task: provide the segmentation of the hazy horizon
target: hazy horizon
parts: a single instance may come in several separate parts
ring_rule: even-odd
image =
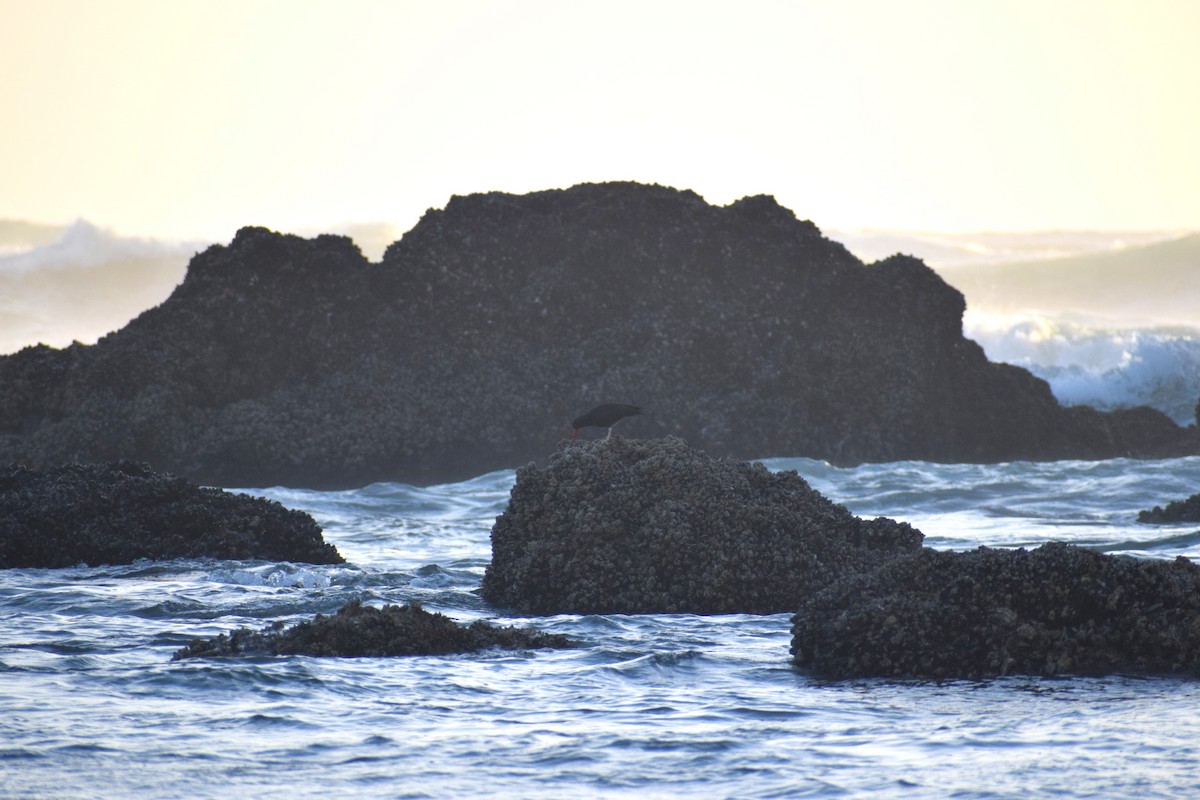
[[[633,180],[691,189],[720,206],[747,195],[766,194],[823,228],[923,231],[1200,230],[1200,160],[1194,157],[1200,97],[1200,5],[1186,0],[1077,3],[1064,0],[776,2],[614,2],[599,8],[543,1],[290,3],[267,0],[174,5],[145,0],[0,2],[0,106],[6,109],[4,147],[0,148],[0,216],[64,224],[80,217],[126,235],[222,241],[245,223],[297,232],[367,220],[408,229],[426,209],[455,195],[494,190],[521,193],[594,181]]]
[[[971,264],[983,265],[1068,258],[1092,252],[1119,251],[1198,234],[1200,229],[1185,228],[1133,229],[1078,228],[984,229],[966,231],[875,227],[868,226],[830,227],[798,214],[797,219],[811,221],[828,238],[843,244],[867,264],[898,253],[916,256],[934,268]],[[378,261],[387,245],[402,238],[426,212],[443,210],[449,196],[441,204],[429,206],[408,224],[386,220],[356,220],[293,228],[268,226],[251,219],[235,226],[224,237],[204,238],[155,235],[149,232],[123,231],[101,219],[78,217],[59,222],[20,217],[0,218],[0,258],[57,242],[72,226],[83,225],[120,239],[155,241],[166,244],[192,245],[227,244],[241,227],[257,226],[309,238],[322,234],[346,235],[353,239],[370,261]],[[670,187],[685,190],[689,187]]]
[[[993,317],[1057,317],[1078,321],[1088,312],[1102,325],[1155,327],[1154,308],[1162,311],[1161,324],[1200,325],[1200,293],[1178,292],[1171,289],[1200,279],[1200,239],[1191,231],[1072,230],[948,232],[826,228],[814,221],[826,237],[843,245],[866,264],[899,253],[918,257],[966,295],[972,312]],[[126,235],[90,220],[78,219],[66,226],[0,218],[0,354],[40,341],[59,347],[76,340],[90,343],[165,299],[183,277],[191,257],[211,244],[226,244],[236,231],[220,242]],[[329,232],[351,237],[369,260],[378,261],[386,247],[408,232],[389,222],[358,222],[281,232],[310,237]],[[1097,268],[1108,286],[1090,286],[1087,276]]]
[[[1150,403],[1185,425],[1194,420],[1195,399],[1200,393],[1200,234],[1156,231],[1057,231],[957,234],[822,230],[866,262],[900,251],[923,258],[946,280],[965,294],[967,306],[962,333],[981,344],[990,359],[1020,365],[1048,380],[1060,401],[1111,408]],[[208,243],[125,236],[83,220],[59,228],[0,220],[0,355],[40,342],[61,348],[76,340],[91,343],[166,299],[185,273],[190,257]],[[322,227],[301,235],[334,232],[350,235],[367,255],[376,257],[400,235],[388,222]]]

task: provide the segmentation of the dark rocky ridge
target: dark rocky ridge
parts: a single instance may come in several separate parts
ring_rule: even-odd
[[[1182,500],[1170,501],[1165,508],[1156,505],[1153,509],[1139,511],[1137,522],[1151,524],[1161,524],[1183,522],[1200,522],[1200,492]]]
[[[771,473],[763,465],[707,457],[678,439],[630,440],[616,435],[612,440],[568,445],[553,456],[545,470],[531,465],[520,469],[505,512],[497,520],[492,531],[492,559],[483,579],[482,594],[489,603],[534,614],[581,613],[774,613],[794,610],[805,598],[843,574],[870,570],[884,560],[918,550],[923,536],[908,525],[885,518],[865,522],[815,491],[795,472]]]
[[[267,655],[297,655],[355,657],[379,657],[468,653],[490,648],[525,649],[572,647],[576,644],[564,636],[511,627],[496,627],[480,620],[463,627],[442,614],[428,612],[415,602],[402,606],[386,605],[380,609],[363,605],[354,600],[330,616],[318,614],[314,619],[285,629],[279,622],[259,633],[245,628],[210,639],[195,640],[174,654],[174,661],[188,658]]]
[[[884,563],[878,570],[846,576],[800,605],[793,621],[793,656],[796,663],[826,677],[839,679],[859,677],[982,678],[1010,674],[1044,675],[1130,673],[1200,673],[1200,567],[1181,557],[1172,562],[1106,555],[1071,545],[1049,544],[1032,551],[981,549],[964,553],[927,550]]]
[[[340,553],[323,539],[321,528],[309,515],[267,500],[194,485],[179,477],[153,472],[146,465],[130,462],[106,464],[74,465],[35,471],[18,466],[0,467],[0,568],[36,567],[55,568],[78,565],[127,564],[140,559],[197,558],[270,560],[325,564],[344,563]]]
[[[346,237],[322,236],[308,240],[245,227],[228,246],[215,246],[194,257],[185,280],[168,300],[91,347],[31,348],[0,359],[0,460],[40,465],[133,458],[209,484],[344,487],[385,479],[421,483],[458,479],[530,461],[551,448],[576,415],[604,400],[636,403],[648,412],[621,428],[628,435],[678,435],[719,456],[805,455],[845,463],[913,458],[946,461],[1167,456],[1200,452],[1200,435],[1147,408],[1108,413],[1059,406],[1045,382],[1016,367],[988,363],[980,347],[960,335],[964,298],[919,261],[899,255],[868,266],[768,197],[749,197],[726,207],[711,207],[693,192],[616,182],[517,196],[495,193],[453,198],[444,210],[430,212],[374,265]]]

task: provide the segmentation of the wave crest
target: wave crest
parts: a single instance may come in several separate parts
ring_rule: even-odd
[[[1178,326],[1137,328],[1081,319],[1054,318],[1038,315],[998,315],[970,309],[964,317],[964,334],[980,344],[990,360],[1022,366],[1048,382],[1056,398],[1065,405],[1087,405],[1103,410],[1148,405],[1166,413],[1182,426],[1195,421],[1197,400],[1200,395],[1200,329]]]
[[[163,302],[184,277],[189,260],[202,244],[122,236],[79,219],[50,242],[0,254],[0,353],[10,353],[39,342],[60,347],[75,341],[91,343],[107,333],[119,329],[141,312]]]

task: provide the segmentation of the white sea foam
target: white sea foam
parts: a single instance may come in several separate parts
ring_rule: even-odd
[[[284,562],[245,567],[222,567],[208,573],[207,580],[219,583],[247,586],[307,588],[329,588],[332,583],[330,571],[303,565],[296,565]]]
[[[347,491],[271,490],[293,505],[329,517],[325,537],[362,567],[177,560],[119,567],[0,570],[0,760],[5,797],[202,798],[285,795],[291,800],[411,796],[524,798],[680,796],[908,798],[992,794],[1003,797],[1190,797],[1200,783],[1200,680],[1171,676],[1040,677],[1024,675],[985,681],[821,680],[790,663],[790,616],[664,614],[519,616],[484,604],[476,592],[488,559],[496,496],[515,479],[512,470],[423,490],[387,483]],[[1200,555],[1196,525],[1145,526],[1135,522],[1138,510],[1188,496],[1200,482],[1200,458],[959,464],[913,462],[837,467],[805,457],[768,459],[770,469],[795,469],[818,490],[860,517],[888,516],[914,524],[934,549],[1035,546],[1052,540],[1166,560]],[[171,661],[173,653],[196,639],[332,614],[351,599],[373,607],[416,601],[463,624],[479,619],[567,635],[580,645],[567,649],[383,658],[248,657]]]
[[[1088,405],[1104,410],[1147,404],[1164,412],[1183,425],[1194,422],[1196,404],[1200,394],[1200,329],[1181,326],[1149,328],[1104,324],[1079,318],[1055,317],[1032,314],[992,314],[972,308],[964,317],[964,334],[982,345],[989,359],[1021,366],[1048,381],[1058,401],[1070,405]]]

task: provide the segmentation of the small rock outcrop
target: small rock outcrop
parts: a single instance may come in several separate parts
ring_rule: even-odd
[[[498,627],[479,620],[464,627],[442,614],[427,612],[416,601],[403,606],[389,605],[378,608],[361,605],[361,601],[352,601],[333,615],[317,615],[314,619],[285,629],[280,622],[259,633],[245,628],[210,639],[196,640],[174,654],[174,660],[202,657],[273,655],[298,655],[352,657],[379,657],[468,653],[490,648],[520,649],[565,648],[576,646],[573,641],[564,636],[511,627]]]
[[[879,561],[918,550],[923,536],[909,525],[882,518],[866,522],[816,492],[795,472],[772,473],[760,464],[710,458],[676,438],[633,440],[615,436],[610,440],[565,445],[543,470],[532,465],[518,470],[508,507],[492,529],[492,560],[483,579],[483,597],[490,603],[534,614],[579,613],[770,613],[794,610],[805,598],[840,575],[874,567]]]
[[[1200,567],[1181,557],[1171,562],[1105,555],[1085,548],[1055,543],[1031,551],[981,548],[970,552],[941,552],[930,549],[885,563],[876,571],[847,576],[801,604],[794,618],[792,652],[795,663],[825,677],[984,678],[1012,674],[1200,673]]]
[[[1200,453],[1200,432],[1147,407],[1108,413],[1058,404],[1046,382],[1015,366],[990,363],[981,347],[962,336],[963,295],[920,261],[902,255],[867,264],[768,196],[748,197],[721,208],[686,190],[609,182],[521,195],[490,193],[452,198],[444,209],[430,211],[374,264],[346,237],[323,235],[310,240],[251,227],[195,256],[171,297],[92,346],[31,347],[0,359],[0,460],[42,466],[132,458],[209,485],[344,488],[391,480],[422,484],[460,480],[538,459],[568,430],[569,420],[600,402],[615,398],[645,407],[645,414],[622,424],[622,433],[644,437],[679,436],[716,455],[733,457],[810,456],[841,464],[899,460],[970,461],[1171,456]]]
[[[321,528],[308,514],[285,508],[277,502],[195,485],[180,477],[156,472],[143,464],[123,461],[104,464],[72,465],[35,471],[19,466],[0,467],[0,568],[35,567],[57,568],[77,565],[126,564],[139,559],[183,558],[256,559],[324,564],[345,562],[335,548],[324,541]]]
[[[1165,508],[1156,505],[1153,509],[1140,511],[1137,519],[1138,523],[1155,524],[1165,524],[1181,522],[1200,522],[1200,492],[1183,500],[1170,501]]]

